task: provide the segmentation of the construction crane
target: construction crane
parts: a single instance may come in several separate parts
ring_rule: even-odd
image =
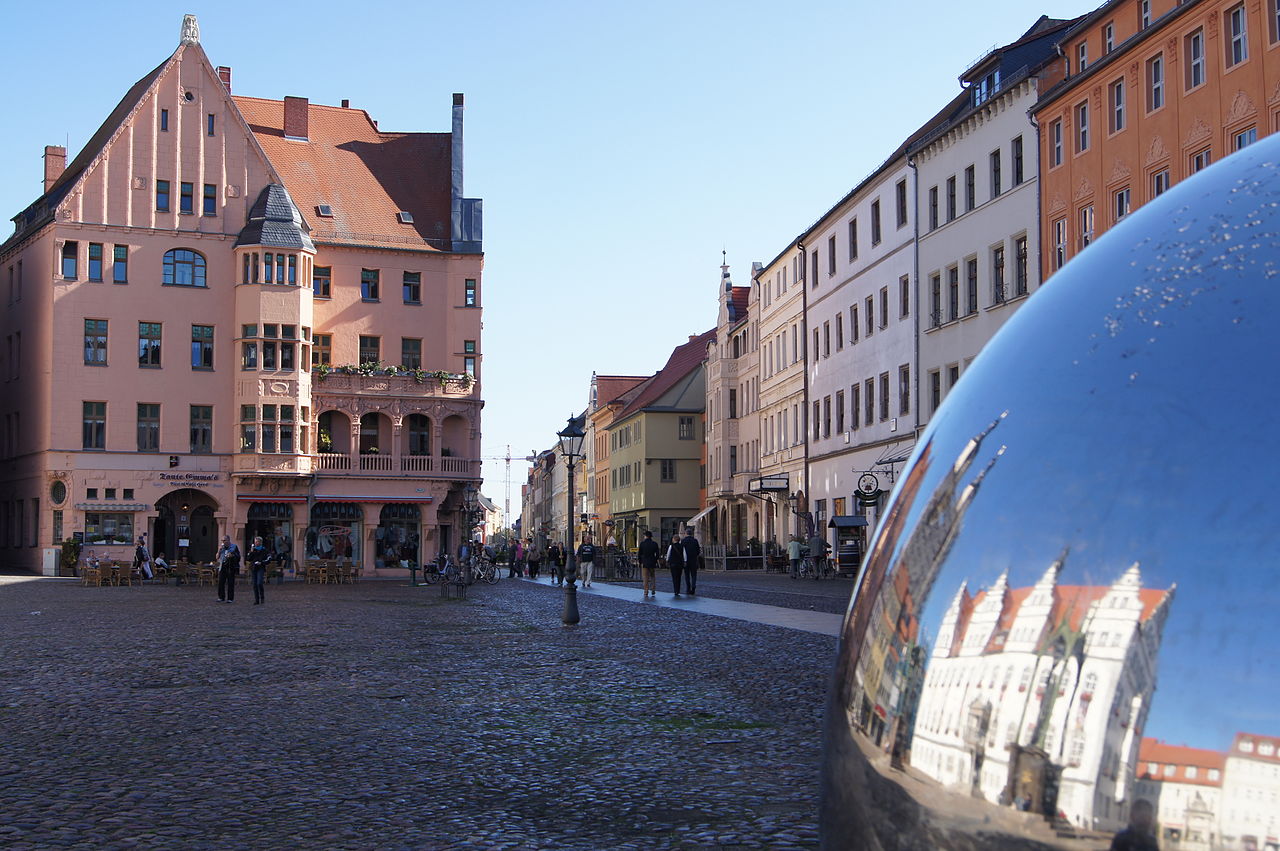
[[[504,524],[509,526],[512,522],[511,513],[511,465],[513,458],[509,443],[506,448],[506,454],[502,456],[482,456],[482,460],[505,461],[505,492],[504,515]],[[536,460],[536,455],[528,455],[519,460],[530,461]]]

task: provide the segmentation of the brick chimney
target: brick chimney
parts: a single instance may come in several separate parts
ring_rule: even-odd
[[[284,100],[284,137],[304,140],[308,139],[308,114],[309,102],[307,98],[286,96]]]
[[[44,191],[47,192],[62,174],[66,166],[66,148],[62,146],[45,146],[44,153]]]
[[[232,90],[231,76],[232,78],[232,69],[228,66],[217,66],[216,73],[229,94]]]

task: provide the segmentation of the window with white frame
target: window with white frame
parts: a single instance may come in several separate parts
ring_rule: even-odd
[[[1111,83],[1108,90],[1109,96],[1110,132],[1115,133],[1123,130],[1126,125],[1125,80],[1121,78]]]
[[[1050,141],[1050,166],[1052,167],[1061,165],[1063,156],[1063,130],[1061,118],[1050,123]]]
[[[1114,47],[1114,37],[1115,31],[1113,22],[1109,22],[1104,26],[1103,33],[1104,54],[1110,53]]]
[[[1060,269],[1066,262],[1067,224],[1065,218],[1061,218],[1054,221],[1051,227],[1054,248],[1053,259],[1053,269]]]
[[[1164,106],[1164,61],[1161,53],[1146,62],[1147,96],[1147,111],[1154,111]]]
[[[1079,224],[1080,242],[1082,248],[1088,246],[1092,241],[1094,234],[1094,209],[1092,205],[1080,208],[1079,215]]]
[[[1170,185],[1170,174],[1168,169],[1162,169],[1152,174],[1151,181],[1151,186],[1152,198],[1157,197],[1167,191]]]
[[[1089,146],[1089,106],[1087,100],[1077,105],[1075,109],[1076,129],[1076,143],[1075,152],[1079,153],[1087,150]]]
[[[1128,215],[1131,209],[1131,189],[1127,186],[1118,190],[1113,193],[1113,199],[1114,221],[1118,222]]]
[[[1256,127],[1251,127],[1233,135],[1233,146],[1236,151],[1240,150],[1256,142],[1257,140],[1257,132]]]
[[[1185,38],[1184,45],[1186,72],[1186,89],[1191,90],[1205,83],[1205,51],[1204,30],[1200,27]]]
[[[1195,173],[1207,167],[1211,164],[1211,151],[1208,147],[1191,155],[1190,162],[1190,172]]]
[[[1083,41],[1077,45],[1077,57],[1078,71],[1082,72],[1086,69],[1088,62],[1088,46],[1087,42]]]
[[[1248,57],[1246,12],[1243,4],[1239,4],[1225,13],[1227,37],[1226,48],[1226,62],[1228,69],[1245,61]]]
[[[1151,19],[1151,0],[1141,0],[1140,5],[1140,26],[1144,29],[1150,25]]]

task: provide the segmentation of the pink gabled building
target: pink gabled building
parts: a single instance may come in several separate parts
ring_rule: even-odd
[[[450,133],[384,133],[363,110],[310,104],[304,97],[275,100],[232,96],[230,68],[213,67],[200,45],[194,17],[187,17],[178,49],[131,88],[79,154],[67,163],[64,148],[45,148],[44,194],[14,218],[16,232],[0,246],[0,283],[8,300],[0,321],[0,558],[6,566],[51,572],[61,540],[79,538],[102,556],[127,558],[144,532],[153,551],[208,560],[224,533],[243,545],[256,533],[290,552],[294,559],[348,557],[370,574],[392,575],[456,546],[466,531],[464,500],[480,474],[482,250],[480,201],[462,197],[462,95],[454,95]]]

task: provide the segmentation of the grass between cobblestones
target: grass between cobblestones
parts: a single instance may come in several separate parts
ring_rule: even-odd
[[[474,588],[466,601],[441,600],[434,590],[378,581],[351,586],[268,585],[268,605],[255,607],[246,588],[233,606],[217,604],[209,587],[83,588],[69,581],[0,579],[0,722],[0,790],[4,803],[0,845],[7,848],[509,848],[514,849],[815,848],[821,703],[836,641],[828,637],[580,594],[583,624],[562,628],[558,591],[516,581]]]

